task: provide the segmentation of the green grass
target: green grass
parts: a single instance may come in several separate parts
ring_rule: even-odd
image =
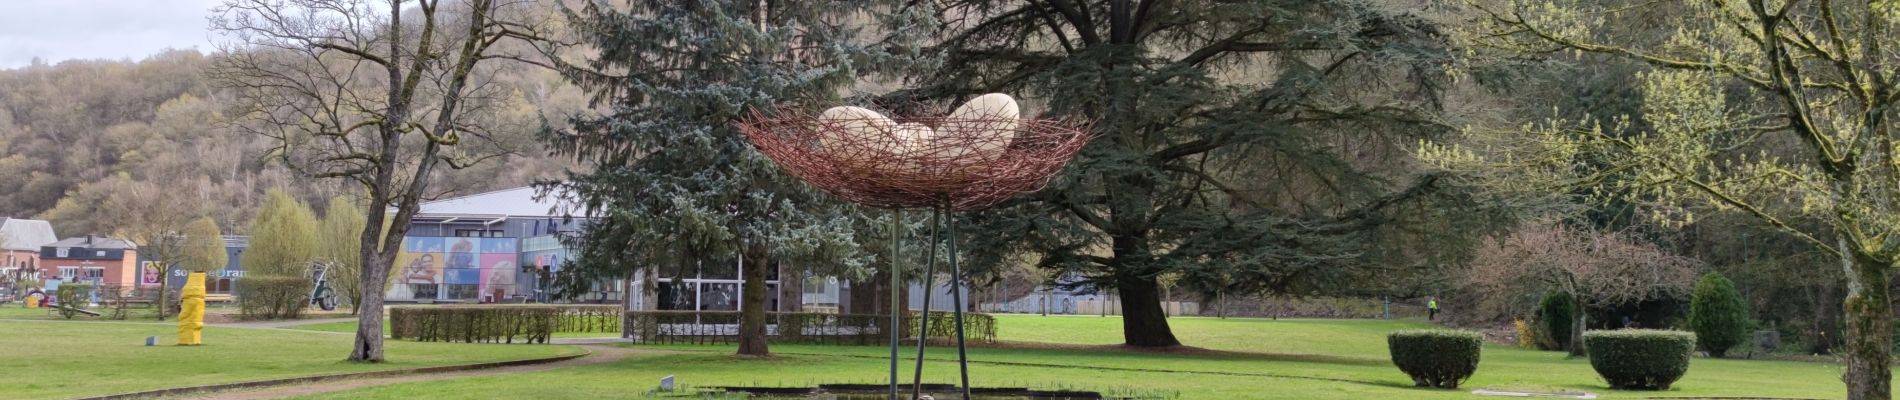
[[[0,354],[10,367],[0,382],[0,398],[63,398],[264,379],[535,358],[575,353],[583,350],[566,345],[501,345],[389,342],[385,351],[389,362],[377,364],[343,363],[352,339],[350,335],[284,330],[207,327],[203,332],[204,346],[176,347],[175,323],[31,321],[0,319]],[[142,346],[146,336],[159,336],[159,346]]]
[[[1608,398],[1763,396],[1774,397],[1843,398],[1839,364],[1696,358],[1687,376],[1667,392],[1632,392],[1608,390],[1583,359],[1568,359],[1562,354],[1488,345],[1476,376],[1460,390],[1417,389],[1388,362],[1383,335],[1393,330],[1427,326],[1419,321],[1341,320],[1288,320],[1171,318],[1177,336],[1190,345],[1216,351],[1181,354],[1125,351],[1114,345],[1120,342],[1120,320],[1114,317],[999,316],[999,338],[1005,341],[1059,343],[1068,348],[971,348],[971,379],[977,386],[1020,386],[1169,394],[1182,399],[1268,398],[1281,399],[1359,399],[1363,398],[1472,399],[1471,388],[1583,390]],[[453,398],[460,393],[482,393],[496,397],[578,398],[635,396],[653,387],[661,376],[676,375],[681,384],[697,386],[806,386],[822,383],[880,383],[886,374],[885,348],[870,346],[773,345],[777,359],[757,360],[732,357],[730,346],[637,346],[637,356],[613,363],[517,375],[476,377],[369,388],[317,396],[324,399],[380,398],[385,399]],[[954,349],[932,347],[927,357],[928,382],[955,383]],[[905,361],[902,374],[908,381],[911,362]]]
[[[315,331],[355,333],[358,323],[354,321],[343,321],[341,322],[333,322],[306,324],[290,326],[284,329],[310,330]],[[558,332],[552,336],[558,338],[580,338],[619,337],[620,332],[588,332],[584,333]],[[386,323],[383,327],[383,333],[387,336],[390,332],[390,326]]]

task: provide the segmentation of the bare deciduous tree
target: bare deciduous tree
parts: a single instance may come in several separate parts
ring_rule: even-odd
[[[358,331],[349,361],[382,362],[382,306],[389,268],[421,200],[440,194],[429,185],[439,166],[459,169],[505,154],[488,117],[508,93],[494,81],[495,71],[518,60],[538,64],[546,13],[530,2],[506,0],[467,0],[445,4],[439,0],[390,1],[339,0],[229,0],[212,11],[211,28],[233,40],[208,74],[221,87],[233,89],[244,113],[234,128],[273,138],[278,146],[267,156],[313,178],[340,178],[363,187],[367,220],[361,235],[361,309]]]
[[[1615,305],[1685,295],[1695,280],[1695,260],[1670,254],[1653,245],[1636,241],[1622,234],[1611,232],[1583,232],[1555,225],[1533,225],[1481,242],[1466,276],[1469,288],[1480,293],[1488,293],[1481,308],[1495,311],[1535,303],[1536,298],[1548,292],[1564,292],[1578,300],[1579,307]],[[1579,310],[1570,335],[1570,349],[1573,354],[1582,354],[1581,337],[1586,316]]]

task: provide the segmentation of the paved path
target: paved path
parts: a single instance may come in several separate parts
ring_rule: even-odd
[[[299,325],[312,324],[357,321],[355,317],[341,318],[304,319],[286,320],[248,321],[206,324],[208,326],[242,328],[264,328],[269,329],[282,328]]]
[[[221,400],[286,398],[338,392],[370,387],[425,381],[433,381],[471,377],[525,373],[606,363],[620,360],[638,352],[625,347],[601,345],[584,345],[591,354],[573,359],[543,364],[440,373],[406,374],[393,374],[386,376],[371,378],[329,380],[264,388],[237,390],[180,397],[180,398]]]

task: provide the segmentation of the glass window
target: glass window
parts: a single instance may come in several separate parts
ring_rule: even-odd
[[[84,279],[102,279],[104,276],[104,268],[85,268],[84,271],[85,274]]]
[[[410,284],[411,292],[414,294],[413,299],[435,299],[437,296],[438,287],[434,284]]]
[[[59,275],[62,280],[70,280],[78,277],[79,271],[79,267],[59,267]]]
[[[479,295],[479,285],[471,284],[452,284],[448,285],[448,299],[465,300],[475,300]]]
[[[691,283],[680,283],[664,282],[657,285],[657,291],[656,295],[659,303],[656,308],[660,310],[697,310],[696,286]]]
[[[738,311],[739,297],[739,283],[702,283],[703,291],[700,296],[701,310],[718,311]]]

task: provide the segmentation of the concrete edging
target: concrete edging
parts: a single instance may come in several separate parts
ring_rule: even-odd
[[[198,386],[179,387],[79,398],[83,400],[109,400],[132,399],[182,395],[186,394],[270,387],[332,380],[401,375],[455,372],[552,363],[580,358],[593,354],[591,350],[582,349],[581,353],[577,354],[540,358],[469,364],[426,367],[406,369],[294,377]]]

